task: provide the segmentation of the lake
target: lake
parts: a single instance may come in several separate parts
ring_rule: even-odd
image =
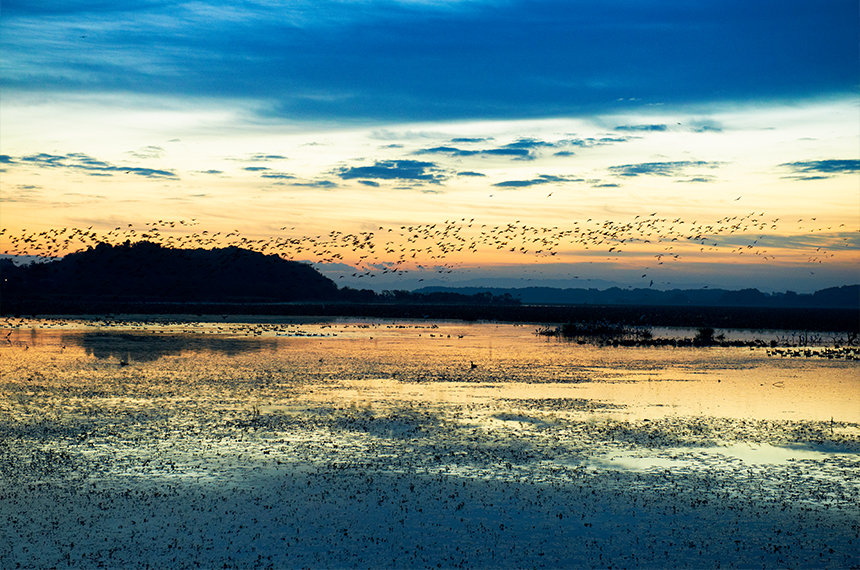
[[[860,481],[860,363],[849,350],[838,357],[784,355],[763,347],[615,347],[573,343],[536,335],[537,325],[419,321],[228,318],[6,319],[0,329],[0,567],[94,566],[251,567],[570,567],[763,566],[848,567],[860,564]],[[789,334],[776,331],[723,331],[727,336],[777,338]],[[661,329],[655,335],[692,336],[696,331]]]

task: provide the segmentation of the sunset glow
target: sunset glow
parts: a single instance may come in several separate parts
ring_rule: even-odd
[[[779,13],[706,3],[694,11],[663,3],[625,13],[582,3],[389,2],[186,5],[170,17],[157,5],[97,8],[80,3],[34,8],[4,4],[0,160],[2,168],[0,252],[55,258],[97,243],[147,239],[176,247],[243,247],[311,263],[339,284],[383,289],[466,283],[571,286],[718,286],[807,291],[860,281],[860,101],[856,93],[857,4],[846,2],[780,4]],[[811,18],[807,39],[799,46],[790,33]],[[730,36],[743,54],[717,43]],[[615,32],[616,44],[604,40],[599,30]],[[663,31],[647,36],[649,25]]]

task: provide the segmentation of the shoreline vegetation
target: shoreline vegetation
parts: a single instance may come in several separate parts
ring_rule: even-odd
[[[537,329],[534,334],[580,344],[593,344],[598,346],[629,347],[743,347],[767,349],[768,356],[838,358],[849,360],[860,359],[860,336],[855,332],[847,332],[843,334],[832,334],[830,339],[826,339],[823,335],[806,332],[795,333],[768,340],[759,338],[745,339],[728,339],[724,333],[718,333],[713,327],[699,327],[692,338],[655,337],[650,327],[631,326],[603,321],[595,322],[570,322],[554,327],[548,326]]]
[[[811,333],[840,333],[857,335],[860,331],[860,311],[845,309],[742,307],[605,306],[591,305],[483,305],[463,303],[376,303],[320,302],[270,303],[250,302],[205,302],[129,301],[106,299],[69,298],[8,300],[4,297],[0,303],[0,317],[93,315],[188,315],[194,317],[251,315],[281,317],[354,317],[358,318],[487,321],[519,323],[543,323],[550,326],[573,322],[596,323],[609,322],[632,327],[681,327],[696,328],[805,331]]]

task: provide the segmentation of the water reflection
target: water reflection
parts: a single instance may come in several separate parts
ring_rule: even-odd
[[[164,356],[177,355],[187,351],[219,353],[229,356],[234,356],[242,353],[276,349],[277,343],[276,339],[233,338],[221,336],[209,336],[194,334],[161,334],[85,332],[80,334],[62,335],[63,344],[80,346],[86,353],[99,359],[116,359],[127,362],[152,362]]]

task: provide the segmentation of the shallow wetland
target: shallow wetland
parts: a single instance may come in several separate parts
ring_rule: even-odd
[[[803,358],[754,347],[594,346],[535,335],[536,326],[497,323],[224,317],[205,320],[164,318],[5,320],[0,336],[0,567],[662,567],[855,567],[860,565],[860,361],[843,358]]]

